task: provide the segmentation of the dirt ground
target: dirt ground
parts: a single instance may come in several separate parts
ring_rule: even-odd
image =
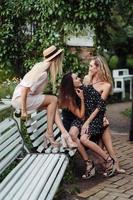
[[[100,175],[97,175],[97,178],[93,177],[89,180],[83,180],[81,179],[81,175],[84,173],[85,167],[82,159],[78,153],[77,153],[71,161],[72,166],[73,170],[71,175],[69,176],[73,176],[73,183],[70,182],[71,178],[67,180],[63,180],[56,197],[55,196],[55,200],[83,200],[83,198],[80,198],[75,195],[76,193],[87,189],[88,187],[91,188],[96,184],[101,182],[106,178]],[[130,126],[130,119],[126,116],[121,113],[127,109],[131,108],[131,102],[132,101],[128,102],[109,104],[107,107],[107,114],[110,124],[112,135],[115,134],[127,135],[129,134]],[[69,167],[68,170],[69,172]]]
[[[130,129],[130,119],[126,116],[125,116],[121,113],[127,109],[131,108],[131,100],[130,102],[126,102],[120,103],[109,104],[107,107],[107,115],[109,119],[110,123],[110,127],[113,133],[117,132],[115,133],[124,134],[122,133],[128,134]]]

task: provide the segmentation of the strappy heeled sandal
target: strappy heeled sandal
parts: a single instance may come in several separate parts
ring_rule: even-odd
[[[52,147],[52,153],[58,153],[59,151],[59,143],[58,142],[54,140],[54,136],[52,135],[48,135],[50,134],[45,133],[44,138],[44,145],[46,150],[48,148],[48,144],[50,143]]]
[[[107,177],[110,177],[114,175],[116,169],[115,166],[115,160],[109,156],[105,161],[105,173],[103,175]]]
[[[89,179],[94,176],[95,176],[95,167],[93,162],[89,160],[85,161],[86,163],[86,170],[84,175],[82,175],[82,179]]]
[[[61,140],[63,148],[64,149],[69,149],[67,148],[74,150],[75,148],[76,150],[78,146],[77,146],[76,142],[75,142],[71,139],[70,135],[67,136],[61,135]]]

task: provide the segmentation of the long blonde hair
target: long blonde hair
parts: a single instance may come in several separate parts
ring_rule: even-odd
[[[63,56],[64,56],[63,52],[61,53],[53,59],[51,61],[50,71],[51,81],[53,89],[54,91],[55,87],[55,84],[57,76],[57,74],[61,75],[62,74],[62,70]]]
[[[103,57],[99,55],[95,57],[92,57],[91,60],[93,60],[96,66],[99,66],[100,68],[98,72],[98,74],[101,80],[102,80],[111,84],[112,87],[113,85],[113,83],[111,73],[108,65],[104,57]]]

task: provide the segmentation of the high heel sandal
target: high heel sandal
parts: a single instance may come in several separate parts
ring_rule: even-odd
[[[115,160],[109,156],[108,157],[105,161],[105,173],[103,175],[107,177],[110,177],[114,175],[116,170],[115,165]]]
[[[77,149],[78,146],[77,146],[76,142],[72,141],[71,137],[69,135],[67,136],[61,135],[61,140],[63,148],[64,149],[69,149],[67,148],[72,149],[74,149],[72,150]]]
[[[44,138],[44,146],[46,150],[48,148],[48,144],[50,143],[52,147],[52,153],[58,153],[59,151],[59,143],[58,142],[54,140],[54,136],[52,135],[48,135],[50,134],[45,133]]]
[[[95,176],[95,167],[93,162],[89,160],[85,161],[86,163],[86,170],[84,175],[82,175],[82,179],[89,179],[94,176]]]

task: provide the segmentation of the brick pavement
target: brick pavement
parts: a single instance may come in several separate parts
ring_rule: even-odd
[[[82,191],[73,198],[70,199],[73,200],[129,200],[127,199],[133,200],[133,142],[129,142],[128,140],[128,136],[126,135],[114,135],[113,138],[113,142],[117,155],[118,158],[120,162],[120,166],[124,169],[126,169],[126,174],[119,174],[109,178],[105,178],[98,180],[98,177],[93,177],[92,179],[88,180],[88,188],[82,188]],[[93,187],[91,182],[94,182]]]

